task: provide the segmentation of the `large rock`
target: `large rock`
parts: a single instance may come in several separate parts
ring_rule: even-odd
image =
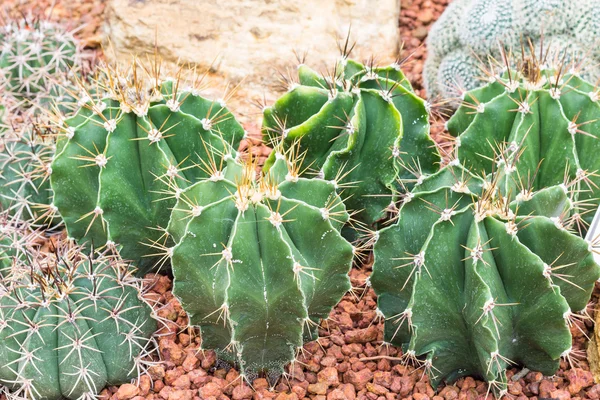
[[[158,45],[158,53],[167,62],[180,62],[197,66],[202,70],[212,66],[211,71],[219,78],[236,85],[244,78],[239,95],[248,98],[262,97],[265,92],[272,98],[279,76],[277,69],[284,71],[295,64],[294,49],[300,54],[308,51],[308,63],[323,71],[333,66],[338,54],[337,43],[346,36],[351,24],[351,37],[359,43],[352,55],[359,58],[375,55],[378,61],[387,62],[395,57],[399,47],[399,0],[151,0],[110,0],[107,12],[107,33],[117,58],[129,58],[130,54],[154,53],[155,41]]]

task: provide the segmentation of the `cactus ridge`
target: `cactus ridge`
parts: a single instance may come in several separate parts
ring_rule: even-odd
[[[298,68],[298,77],[286,81],[288,91],[271,106],[264,109],[263,134],[268,141],[288,148],[300,139],[300,152],[305,153],[301,169],[304,176],[315,174],[322,178],[336,181],[343,192],[347,207],[357,212],[353,217],[357,229],[371,228],[375,223],[386,216],[387,207],[395,202],[397,194],[402,188],[397,180],[407,178],[405,165],[431,173],[439,159],[434,143],[429,135],[429,105],[415,95],[409,82],[401,71],[401,61],[385,67],[376,66],[372,60],[365,65],[349,59],[345,54],[334,69],[325,75],[320,75],[302,63]],[[265,164],[267,171],[275,161],[276,154],[272,154]]]
[[[184,86],[185,79],[179,75],[177,79],[161,79],[159,63],[146,68],[136,61],[126,71],[108,67],[102,72],[103,78],[96,83],[96,95],[84,90],[78,101],[80,109],[76,115],[58,123],[60,133],[52,166],[51,185],[55,193],[55,204],[64,220],[68,234],[82,243],[92,243],[97,247],[106,243],[119,245],[124,258],[135,261],[141,273],[161,266],[168,261],[168,254],[162,252],[170,244],[164,228],[168,225],[170,212],[182,190],[199,179],[208,177],[213,164],[220,164],[224,155],[229,154],[237,148],[245,132],[226,107],[225,100],[212,101],[200,96],[201,79]]]
[[[0,381],[13,398],[80,399],[93,399],[108,384],[121,384],[136,378],[151,364],[147,357],[153,349],[152,336],[157,327],[151,306],[142,298],[140,281],[133,277],[129,268],[110,248],[100,253],[85,251],[71,241],[60,239],[54,242],[50,254],[40,250],[38,242],[39,233],[29,232],[11,222],[4,222],[0,242],[0,361],[3,367],[0,373]]]
[[[507,392],[505,369],[517,363],[551,376],[557,370],[561,357],[572,358],[570,324],[586,315],[586,307],[596,280],[600,277],[600,268],[594,261],[591,244],[569,231],[568,220],[572,202],[564,185],[553,186],[514,199],[497,189],[504,176],[501,172],[484,178],[473,175],[458,163],[454,163],[425,178],[405,199],[395,224],[380,231],[374,249],[374,264],[370,282],[378,295],[378,309],[386,317],[384,341],[404,347],[406,361],[417,362],[429,375],[435,387],[444,379],[451,381],[466,375],[480,376],[488,381],[490,389],[500,396]]]
[[[600,159],[596,156],[600,150],[600,107],[598,87],[584,80],[574,71],[565,71],[564,67],[559,69],[547,68],[534,56],[522,59],[520,69],[510,69],[500,73],[492,70],[488,71],[489,82],[480,88],[467,92],[460,107],[447,124],[447,128],[456,146],[453,156],[471,170],[490,173],[494,170],[503,170],[505,177],[500,188],[504,193],[514,192],[526,197],[529,192],[564,183],[573,193],[574,204],[572,217],[580,234],[584,235],[598,205],[600,177]]]
[[[575,65],[587,59],[583,74],[585,78],[594,81],[600,76],[600,70],[597,66],[600,54],[596,45],[600,27],[600,14],[595,0],[584,0],[576,2],[569,0],[514,0],[510,1],[494,0],[456,0],[451,3],[433,26],[428,36],[428,55],[424,68],[424,83],[429,96],[433,98],[458,99],[464,91],[475,89],[481,85],[481,62],[486,63],[489,56],[500,58],[499,44],[518,53],[531,42],[538,53],[542,47],[557,55],[558,59],[564,59],[569,64]]]
[[[255,162],[247,161],[241,165],[232,157],[210,177],[194,184],[183,191],[173,211],[168,229],[177,243],[171,251],[174,277],[174,293],[180,300],[190,319],[190,324],[199,326],[202,334],[202,348],[215,349],[222,358],[237,362],[243,375],[265,372],[272,377],[281,375],[285,365],[293,361],[297,350],[301,349],[304,341],[317,340],[317,327],[321,320],[327,318],[332,308],[350,288],[348,274],[353,256],[353,248],[339,233],[349,217],[333,183],[319,179],[306,179],[299,176],[300,162],[288,159],[289,152],[280,154],[267,173],[256,179]]]

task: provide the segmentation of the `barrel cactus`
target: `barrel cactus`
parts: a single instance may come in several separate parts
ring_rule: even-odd
[[[378,295],[378,309],[385,317],[385,341],[404,347],[406,358],[418,359],[429,374],[434,387],[444,379],[451,381],[461,376],[476,375],[487,380],[497,395],[505,394],[507,386],[505,369],[516,363],[548,375],[554,374],[562,357],[570,357],[572,341],[569,326],[586,307],[596,280],[600,277],[600,268],[595,262],[588,242],[568,230],[568,217],[572,204],[565,185],[552,186],[538,191],[527,191],[513,198],[505,196],[497,189],[503,172],[484,180],[455,163],[426,178],[406,197],[395,224],[380,231],[374,248],[374,264],[370,282]]]
[[[51,172],[51,163],[54,152],[54,146],[53,139],[45,133],[42,127],[31,122],[25,122],[7,126],[0,134],[0,205],[4,211],[17,220],[24,220],[38,226],[52,227],[61,221],[53,204],[49,180]]]
[[[123,258],[134,261],[142,274],[166,262],[169,256],[162,251],[169,244],[164,230],[168,223],[171,210],[182,190],[199,179],[209,177],[212,167],[221,165],[225,157],[234,154],[245,132],[226,107],[223,100],[215,101],[201,97],[196,87],[186,86],[178,79],[160,79],[158,66],[143,68],[135,61],[128,70],[106,69],[101,80],[95,84],[98,96],[88,92],[78,100],[81,107],[75,116],[58,122],[60,133],[52,166],[51,185],[54,192],[54,203],[64,220],[68,234],[79,242],[100,246],[106,243],[120,245]]]
[[[357,213],[354,217],[360,225],[370,228],[385,217],[388,206],[396,200],[396,193],[402,189],[398,182],[410,169],[431,172],[439,159],[433,140],[429,137],[429,116],[427,103],[415,95],[409,82],[401,71],[399,62],[383,68],[374,66],[372,62],[365,66],[344,56],[329,75],[323,77],[302,63],[298,68],[298,81],[289,81],[289,90],[271,106],[264,109],[263,134],[270,141],[287,150],[300,140],[299,152],[304,154],[300,169],[304,176],[315,174],[325,179],[335,181],[343,192],[347,207]],[[276,159],[277,151],[264,164],[267,171]]]
[[[69,72],[72,68],[76,68],[80,62],[79,44],[71,32],[56,24],[46,21],[24,19],[19,21],[10,21],[0,28],[0,83],[4,88],[6,94],[14,96],[18,100],[33,100],[46,101],[57,90],[56,86]]]
[[[562,59],[577,63],[588,57],[587,67],[582,72],[585,77],[593,81],[600,77],[600,70],[597,66],[600,59],[600,52],[595,44],[600,31],[600,12],[594,0],[584,0],[575,2],[570,0],[514,0],[510,1],[494,0],[454,0],[448,7],[432,28],[428,37],[428,55],[424,69],[425,86],[430,97],[459,98],[465,90],[472,90],[481,85],[481,64],[487,64],[488,55],[500,60],[500,43],[517,53],[531,42],[538,53],[542,47],[555,58]]]
[[[469,170],[488,173],[501,168],[506,172],[506,178],[500,186],[504,193],[516,193],[524,187],[535,190],[563,183],[576,181],[572,187],[574,203],[573,216],[577,223],[580,234],[584,234],[597,208],[600,195],[600,159],[597,155],[600,151],[600,92],[596,86],[571,73],[565,73],[564,69],[543,68],[535,58],[525,58],[518,69],[512,69],[502,74],[493,74],[491,81],[481,88],[470,91],[465,94],[463,103],[447,124],[450,134],[456,137],[456,156]]]
[[[0,373],[0,383],[8,388],[15,398],[74,399],[93,398],[108,384],[126,383],[137,377],[147,363],[145,359],[152,347],[151,337],[156,328],[152,310],[140,295],[140,282],[132,276],[128,266],[108,249],[101,253],[88,252],[66,240],[56,241],[51,253],[43,253],[30,238],[4,224],[0,241],[0,273],[3,277],[0,286],[0,361],[3,367]]]
[[[200,326],[203,349],[216,349],[222,359],[238,362],[243,375],[266,372],[272,379],[282,373],[284,365],[292,361],[304,341],[317,340],[317,327],[321,319],[327,318],[332,308],[350,288],[348,275],[353,256],[353,248],[339,233],[349,217],[333,183],[319,179],[307,179],[299,177],[299,164],[279,156],[267,173],[257,180],[254,163],[247,162],[242,166],[230,157],[225,169],[215,169],[210,177],[192,185],[181,194],[172,214],[169,230],[178,244],[171,250],[174,279],[174,294],[180,299],[192,325]]]

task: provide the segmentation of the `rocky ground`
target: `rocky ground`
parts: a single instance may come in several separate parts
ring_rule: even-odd
[[[148,374],[135,383],[106,388],[100,395],[104,400],[222,400],[265,399],[288,400],[304,399],[327,400],[359,399],[380,400],[394,399],[423,400],[484,400],[487,395],[487,383],[468,377],[434,391],[422,370],[403,365],[399,349],[382,345],[383,321],[376,314],[376,295],[366,284],[371,269],[369,263],[360,269],[353,269],[350,274],[354,290],[345,297],[321,326],[319,340],[305,345],[304,351],[274,387],[263,377],[249,382],[243,381],[235,369],[217,360],[214,352],[199,350],[201,339],[196,330],[189,328],[186,315],[171,292],[172,283],[168,276],[148,275],[148,299],[155,303],[158,314],[168,321],[157,334],[158,351],[162,362],[149,368]],[[539,373],[513,369],[509,371],[509,397],[520,400],[531,399],[600,399],[600,385],[595,385],[584,355],[587,340],[592,324],[590,320],[577,322],[573,325],[574,353],[579,358],[561,362],[561,369],[553,377],[545,377]],[[403,68],[419,95],[425,96],[421,74],[426,53],[425,42],[429,28],[445,8],[449,0],[402,0],[400,23],[405,53],[412,56]],[[59,3],[52,13],[52,18],[64,21],[81,21],[84,25],[80,33],[89,50],[101,57],[100,42],[100,30],[104,0],[70,0]],[[24,9],[34,3],[38,9],[45,10],[52,4],[52,0],[3,0],[4,10]],[[252,146],[255,152],[264,157],[269,150],[260,143],[258,126],[247,126],[253,136],[243,146]],[[432,123],[432,132],[441,142],[443,119],[435,119]],[[595,299],[600,291],[597,285]]]

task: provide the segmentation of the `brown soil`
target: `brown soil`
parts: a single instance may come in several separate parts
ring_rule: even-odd
[[[107,400],[220,400],[265,399],[288,400],[304,399],[327,400],[357,399],[382,400],[392,399],[425,400],[484,400],[487,394],[487,383],[469,377],[460,379],[456,383],[433,390],[422,370],[402,365],[399,359],[402,355],[400,349],[382,345],[383,322],[376,314],[376,297],[372,289],[365,284],[370,273],[370,265],[365,265],[360,269],[353,269],[350,274],[354,290],[349,292],[321,325],[319,340],[305,345],[303,354],[288,369],[288,374],[272,387],[266,379],[260,378],[244,383],[236,369],[217,360],[214,352],[199,350],[201,339],[196,330],[188,327],[188,320],[178,301],[171,293],[172,283],[168,277],[160,275],[147,275],[151,289],[147,295],[156,304],[158,314],[169,322],[158,332],[157,340],[162,363],[150,368],[148,374],[135,383],[106,388],[100,395]],[[547,378],[536,372],[525,373],[517,368],[509,370],[509,396],[519,400],[534,399],[600,399],[600,385],[595,385],[585,357],[571,365],[564,361],[556,375]],[[412,54],[412,61],[406,65],[405,72],[419,94],[425,97],[421,75],[426,51],[425,42],[429,28],[445,8],[449,0],[402,0],[400,23],[406,54]],[[87,24],[80,34],[92,51],[99,51],[100,38],[99,31],[102,21],[103,0],[66,0],[55,7],[52,19]],[[572,329],[575,354],[585,354],[586,335],[591,329],[591,321],[576,322]],[[44,11],[52,0],[4,0],[4,7],[9,10],[24,9],[29,3]],[[266,155],[265,147],[259,145],[258,126],[245,128],[254,133],[253,138],[244,145],[255,145],[255,152]],[[441,141],[442,120],[432,121],[432,133]],[[597,299],[600,289],[597,284],[594,298]]]

